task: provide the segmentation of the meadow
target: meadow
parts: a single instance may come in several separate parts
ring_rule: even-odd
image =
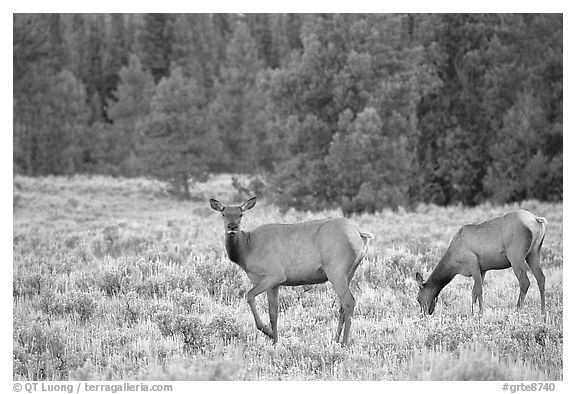
[[[208,199],[213,196],[226,204],[241,201],[228,176],[217,176],[194,187],[192,201],[177,201],[167,195],[161,183],[143,179],[122,180],[105,177],[59,177],[33,178],[14,176],[13,191],[13,376],[15,380],[563,380],[563,206],[533,201],[503,206],[482,205],[473,208],[420,205],[410,212],[402,210],[352,216],[359,228],[376,236],[350,287],[357,300],[349,348],[333,343],[339,305],[330,284],[280,288],[279,342],[276,346],[256,329],[244,296],[251,286],[244,272],[228,260],[223,243],[224,231],[220,215],[209,208]],[[488,271],[484,286],[484,314],[471,314],[472,279],[458,276],[442,291],[433,317],[421,317],[416,300],[415,271],[429,276],[459,226],[495,216],[521,207],[548,219],[548,229],[542,252],[542,265],[547,282],[547,314],[544,320],[539,312],[539,295],[534,277],[529,273],[531,284],[523,310],[514,312],[519,288],[512,270]],[[341,216],[340,211],[314,212],[280,211],[272,202],[262,200],[242,219],[247,230],[268,222],[292,223],[322,217]],[[267,318],[266,297],[257,297],[260,314]]]

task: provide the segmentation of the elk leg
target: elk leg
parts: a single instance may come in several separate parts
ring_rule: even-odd
[[[272,331],[272,335],[273,343],[276,344],[278,339],[277,328],[278,308],[279,304],[278,303],[279,288],[278,286],[271,289],[267,290],[267,295],[269,307],[269,311],[270,323]]]
[[[474,314],[474,305],[477,299],[478,301],[480,314],[482,314],[483,310],[482,288],[483,284],[484,272],[477,270],[472,273],[473,278],[474,280],[474,284],[472,292],[472,314]]]
[[[274,339],[273,333],[271,329],[263,324],[258,314],[255,302],[255,297],[263,292],[276,287],[286,279],[279,279],[271,277],[264,277],[261,282],[255,285],[252,289],[248,291],[247,296],[247,301],[251,309],[255,322],[257,328],[265,334],[271,338]]]
[[[509,258],[514,272],[519,282],[520,290],[516,308],[517,311],[522,307],[527,291],[530,285],[530,281],[529,280],[526,273],[526,269],[524,266],[524,258]]]
[[[351,326],[351,318],[352,318],[355,306],[355,300],[353,296],[349,290],[348,293],[345,297],[344,301],[342,301],[344,312],[344,330],[343,334],[342,345],[347,345],[349,337],[349,334]]]
[[[540,294],[541,302],[541,311],[543,315],[545,312],[545,277],[542,271],[540,263],[540,257],[539,253],[532,252],[528,255],[526,260],[533,274],[536,279]]]
[[[339,342],[344,324],[345,317],[344,313],[344,309],[342,305],[340,305],[339,314],[339,320],[336,332],[335,341],[335,342]]]
[[[346,275],[331,274],[327,272],[327,276],[332,284],[337,295],[340,301],[340,313],[339,322],[336,335],[336,340],[340,340],[340,333],[342,329],[342,324],[344,325],[343,332],[342,345],[346,345],[348,341],[351,324],[351,320],[354,310],[355,304],[355,300],[349,289],[349,286]]]
[[[335,342],[339,342],[344,325],[345,319],[344,307],[340,303],[338,327],[336,331]],[[361,260],[360,258],[357,264],[353,267],[352,268],[348,275],[347,279],[348,283],[348,288],[358,266]]]
[[[480,313],[482,313],[483,309],[483,287],[486,271],[481,271],[481,290],[479,296],[479,303]]]

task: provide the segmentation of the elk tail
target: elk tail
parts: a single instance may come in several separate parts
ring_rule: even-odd
[[[364,239],[362,240],[375,239],[374,235],[370,233],[366,232],[359,232],[360,236]]]
[[[536,222],[540,224],[540,231],[536,240],[534,241],[538,242],[539,240],[538,250],[540,250],[542,246],[546,233],[546,226],[548,222],[547,221],[544,217],[535,217]]]
[[[368,252],[369,240],[376,238],[371,234],[366,232],[362,232],[358,230],[358,232],[363,242],[363,247],[361,252],[357,257],[353,264],[353,266],[350,272],[353,275],[357,267],[362,261]],[[351,276],[348,278],[349,282],[352,278]]]
[[[543,217],[535,217],[535,220],[539,223],[543,224],[547,224],[547,220]]]
[[[363,258],[366,253],[367,253],[368,249],[369,241],[375,239],[374,235],[370,233],[366,232],[363,232],[359,231],[359,235],[360,235],[363,241],[364,245],[364,249],[362,255]]]

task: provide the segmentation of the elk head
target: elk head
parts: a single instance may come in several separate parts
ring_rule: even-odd
[[[420,273],[416,273],[416,281],[419,287],[419,292],[417,296],[417,300],[420,306],[422,313],[430,315],[434,312],[435,307],[437,300],[437,295],[434,289],[427,285]]]
[[[210,204],[211,208],[215,210],[220,212],[224,219],[224,223],[225,231],[227,235],[232,235],[236,234],[239,230],[240,223],[244,212],[250,210],[255,206],[256,202],[256,197],[252,197],[240,206],[225,206],[218,201],[214,199],[210,199]]]

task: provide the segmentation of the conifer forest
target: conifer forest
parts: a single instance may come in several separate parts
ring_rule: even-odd
[[[562,142],[563,20],[560,14],[26,14],[13,15],[14,110],[14,172],[28,176],[94,174],[128,177],[143,176],[166,181],[174,195],[189,199],[192,185],[215,173],[250,174],[252,188],[266,190],[280,207],[313,210],[339,208],[346,214],[372,212],[385,208],[410,207],[418,203],[477,205],[485,201],[503,203],[528,199],[562,201]]]

